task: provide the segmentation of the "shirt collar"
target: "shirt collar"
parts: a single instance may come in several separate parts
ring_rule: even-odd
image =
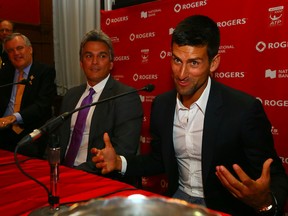
[[[30,65],[29,65],[25,68],[23,70],[24,73],[23,76],[25,79],[28,77],[29,72],[32,65],[31,63]],[[19,70],[17,68],[16,70],[17,74],[19,74]]]
[[[208,100],[210,90],[211,86],[211,79],[209,76],[208,79],[207,85],[204,90],[199,99],[190,106],[190,108],[196,104],[204,115],[205,113],[205,112]],[[182,103],[177,96],[177,103],[176,107],[178,110],[183,109],[187,109]]]
[[[90,91],[88,90],[91,88],[93,88],[96,93],[97,93],[101,92],[104,88],[110,76],[110,73],[106,78],[97,84],[92,87],[93,86],[90,86],[87,82],[87,85],[86,90]]]

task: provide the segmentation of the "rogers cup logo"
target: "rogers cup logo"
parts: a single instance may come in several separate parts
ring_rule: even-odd
[[[149,53],[149,49],[142,49],[141,52],[142,63],[147,63],[148,61]]]
[[[283,16],[284,6],[279,6],[277,7],[269,8],[268,11],[269,11],[270,25],[271,26],[278,26],[282,25],[283,21]]]

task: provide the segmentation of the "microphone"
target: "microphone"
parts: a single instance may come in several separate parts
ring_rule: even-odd
[[[29,83],[29,79],[22,79],[21,81],[12,83],[5,84],[0,86],[0,88],[3,87],[12,86],[10,85],[15,85],[19,84],[26,85]]]
[[[145,86],[141,89],[148,92],[152,92],[155,88],[156,87],[152,84],[149,84]]]
[[[99,104],[130,94],[137,92],[142,91],[152,92],[154,90],[155,86],[153,84],[149,84],[143,87],[143,88],[130,91],[107,98],[84,106],[79,107],[69,112],[66,112],[53,119],[49,120],[48,122],[38,129],[32,130],[34,131],[25,136],[19,141],[17,145],[20,146],[24,145],[24,144],[32,142],[36,140],[42,136],[43,134],[50,133],[57,129],[62,123],[63,122],[74,113],[80,110]]]

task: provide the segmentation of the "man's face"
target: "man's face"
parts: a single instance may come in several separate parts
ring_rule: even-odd
[[[97,41],[90,41],[85,44],[85,45],[82,50],[81,59],[80,64],[86,76],[88,82],[90,86],[93,86],[100,82],[108,76],[113,67],[113,63],[110,59],[110,55],[108,47],[105,43]]]
[[[214,72],[218,66],[218,64],[215,68],[214,61],[215,57],[210,64],[207,51],[207,46],[187,46],[189,45],[181,46],[176,45],[178,44],[173,44],[172,49],[172,57],[171,61],[172,75],[173,81],[174,79],[175,86],[183,101],[189,101],[187,105],[189,105],[199,99],[207,84],[208,78],[211,72]]]
[[[31,46],[27,46],[24,40],[21,36],[17,36],[11,40],[6,42],[5,44],[5,48],[8,54],[10,60],[16,69],[23,69],[32,63],[32,52],[33,50]]]
[[[13,30],[13,27],[11,23],[7,21],[2,21],[0,24],[0,40],[3,41],[7,36],[12,34]]]

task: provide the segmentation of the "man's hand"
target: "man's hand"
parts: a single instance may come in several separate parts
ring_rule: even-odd
[[[269,206],[273,202],[273,198],[270,192],[270,166],[273,161],[272,159],[268,159],[264,162],[261,176],[256,180],[251,179],[242,169],[241,167],[236,164],[233,165],[233,168],[239,178],[239,180],[232,175],[224,166],[216,166],[216,174],[223,186],[229,190],[233,196],[237,198],[255,209],[260,209],[265,206]]]
[[[0,118],[0,128],[4,128],[12,124],[16,121],[16,117],[13,115],[9,115],[11,116],[5,116],[7,117]]]
[[[120,156],[116,154],[116,153],[110,141],[110,139],[108,133],[104,133],[103,139],[105,144],[105,148],[100,150],[100,149],[93,148],[91,149],[91,153],[95,155],[95,156],[92,157],[92,161],[94,162],[96,167],[102,169],[101,173],[104,174],[106,174],[115,170],[121,171],[122,166],[122,162]]]

